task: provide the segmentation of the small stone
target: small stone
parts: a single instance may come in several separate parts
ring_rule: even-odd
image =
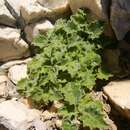
[[[9,69],[8,76],[14,84],[17,84],[19,80],[20,81],[22,79],[27,77],[27,65],[25,64],[20,64],[22,65],[17,65],[13,66]]]
[[[0,97],[4,98],[11,97],[11,98],[14,97],[18,96],[18,94],[16,90],[16,86],[9,80],[7,76],[3,75],[0,75]]]
[[[43,20],[34,24],[31,24],[25,27],[26,38],[29,42],[33,42],[31,41],[37,36],[42,33],[46,33],[48,30],[53,28],[54,27],[50,21],[46,20]]]
[[[56,120],[56,122],[55,123],[58,128],[61,128],[62,126],[62,120]]]
[[[46,110],[46,111],[43,112],[41,116],[41,117],[43,121],[46,120],[51,120],[53,118],[57,118],[57,114],[53,112],[50,112]]]
[[[103,88],[104,93],[108,96],[111,102],[112,104],[113,102],[114,107],[124,116],[130,118],[130,80],[125,80],[127,81],[119,81],[111,82]]]
[[[54,102],[51,107],[50,110],[52,112],[57,112],[59,108],[63,107],[63,103],[57,102],[59,101],[54,101]]]

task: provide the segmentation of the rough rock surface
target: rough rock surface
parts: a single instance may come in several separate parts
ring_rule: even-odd
[[[6,5],[14,17],[19,17],[20,15],[20,11],[21,5],[25,3],[27,1],[25,0],[5,0]]]
[[[3,101],[5,102],[0,103],[0,124],[1,124],[10,130],[26,130],[32,125],[33,121],[39,118],[40,116],[40,112],[38,110],[32,109],[27,108],[25,105],[17,101],[9,100],[7,101]]]
[[[111,14],[110,18],[112,27],[113,28],[117,38],[119,39],[117,40],[122,40],[125,36],[128,31],[130,31],[130,0],[112,0],[111,10]]]
[[[8,61],[9,60],[21,58],[27,56],[27,55],[29,52],[28,44],[23,40],[20,37],[20,31],[17,29],[10,28],[8,27],[0,26],[0,62]]]
[[[121,115],[125,115],[123,116],[130,118],[130,80],[126,80],[128,81],[119,81],[111,82],[106,86],[105,86],[103,90],[104,90],[104,93],[108,96],[110,100],[114,105],[117,110],[123,114]]]
[[[27,77],[27,65],[25,64],[20,64],[22,65],[17,65],[13,66],[9,69],[8,76],[14,84],[17,84],[19,80],[20,81],[22,79]]]
[[[69,5],[68,0],[52,0],[54,1],[50,0],[37,0],[41,5],[45,7],[50,9],[56,13],[58,12],[59,13],[63,13],[68,11],[69,7]]]
[[[48,14],[52,12],[52,11],[42,6],[35,0],[26,0],[26,2],[22,4],[20,8],[21,14],[24,19],[26,23],[30,23],[34,21],[36,21],[42,18],[47,17],[47,15],[50,15]]]
[[[26,39],[30,42],[32,42],[33,38],[35,38],[38,34],[45,33],[50,29],[52,29],[54,27],[51,23],[51,22],[47,20],[43,20],[39,22],[34,24],[29,24],[31,25],[26,26],[25,31],[26,35]]]
[[[69,3],[72,11],[75,12],[77,9],[85,7],[83,8],[87,8],[91,10],[93,14],[94,14],[98,17],[104,20],[108,20],[108,16],[109,4],[109,0],[69,0]]]
[[[9,80],[7,76],[3,75],[0,75],[0,96],[1,98],[5,98],[9,97],[7,98],[11,97],[9,98],[16,97],[18,94],[16,90],[16,86]]]
[[[9,26],[15,26],[16,22],[15,18],[13,17],[5,5],[5,4],[4,0],[1,0],[0,3],[0,24],[6,25]]]

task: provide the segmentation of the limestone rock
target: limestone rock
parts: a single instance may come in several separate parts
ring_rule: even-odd
[[[11,26],[15,26],[16,20],[15,19],[11,14],[5,5],[5,4],[4,0],[1,0],[0,3],[0,24]]]
[[[29,54],[29,49],[28,45],[24,40],[20,39],[20,31],[17,29],[7,27],[1,26],[0,27],[0,62],[3,62],[14,59],[18,59],[26,56]]]
[[[45,33],[50,29],[52,29],[54,27],[51,23],[51,22],[47,20],[43,20],[39,22],[34,24],[29,24],[31,25],[26,26],[25,31],[26,35],[26,39],[30,42],[32,42],[33,38],[35,38],[38,34]]]
[[[91,10],[91,12],[101,19],[106,20],[108,20],[108,16],[109,4],[109,0],[69,0],[69,2],[72,12],[76,12],[78,10],[76,9],[82,8],[86,8]]]
[[[128,0],[112,0],[111,10],[111,14],[110,18],[112,27],[115,33],[118,40],[122,40],[125,36],[128,31],[130,31],[130,1]]]
[[[10,68],[8,74],[8,76],[14,84],[17,84],[19,80],[20,81],[22,79],[27,77],[27,65],[26,64],[22,64],[20,65],[16,65]]]
[[[3,75],[0,75],[0,97],[3,98],[12,97],[16,97],[18,94],[16,90],[16,86],[9,80],[7,76]]]
[[[56,13],[63,13],[68,11],[69,7],[69,5],[68,0],[52,0],[54,1],[50,0],[37,0],[41,5],[45,7],[50,9]]]
[[[25,0],[5,0],[6,5],[12,14],[13,16],[18,17],[20,16],[20,9],[21,5],[25,3],[27,1]]]
[[[28,59],[19,60],[15,60],[7,62],[4,64],[0,66],[0,70],[3,71],[9,71],[7,70],[13,66],[17,65],[26,64],[33,59],[31,58],[26,58]]]
[[[40,117],[40,113],[39,111],[34,109],[30,109],[23,104],[17,101],[10,100],[0,103],[0,124],[1,124],[10,130],[27,130],[32,124],[34,120],[39,118]]]
[[[26,23],[30,23],[34,21],[36,21],[42,18],[47,16],[48,14],[52,12],[52,11],[42,6],[35,0],[26,0],[26,2],[22,4],[20,8],[22,17],[23,17]]]
[[[130,80],[126,80],[128,81],[119,81],[111,82],[103,88],[105,94],[109,97],[110,101],[114,104],[115,108],[123,115],[129,118],[130,118]]]

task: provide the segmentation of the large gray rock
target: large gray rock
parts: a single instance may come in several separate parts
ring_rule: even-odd
[[[20,38],[20,30],[12,28],[1,26],[0,27],[0,62],[8,61],[9,60],[21,58],[27,56],[29,53],[29,49],[28,45],[25,41]]]
[[[16,20],[15,19],[11,14],[5,5],[5,4],[4,0],[1,0],[0,3],[0,24],[11,26],[15,26]]]
[[[108,20],[108,16],[109,4],[109,0],[69,0],[69,2],[72,12],[76,12],[77,10],[77,9],[81,8],[85,8],[90,9],[92,13],[101,19],[106,20]]]
[[[130,31],[130,0],[112,0],[111,10],[111,14],[110,18],[112,27],[115,33],[118,40],[122,40],[125,36],[128,31]]]
[[[46,33],[48,30],[53,28],[54,27],[50,21],[46,20],[43,20],[34,24],[31,24],[25,27],[26,39],[30,42],[32,42],[35,37],[42,33]]]
[[[105,86],[103,90],[104,90],[104,92],[109,98],[111,102],[120,113],[126,117],[130,118],[130,80],[126,80],[128,81],[119,81],[111,82],[107,85]]]
[[[9,100],[7,101],[3,101],[5,102],[0,103],[0,124],[1,124],[10,130],[26,130],[31,126],[33,125],[33,121],[39,119],[40,117],[40,112],[34,109],[29,109],[28,107],[21,103],[17,101]]]

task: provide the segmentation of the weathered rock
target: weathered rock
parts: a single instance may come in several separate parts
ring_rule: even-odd
[[[56,13],[63,13],[68,11],[69,9],[69,5],[68,0],[52,0],[54,1],[50,0],[37,0],[41,5],[45,7],[50,9]]]
[[[104,20],[108,20],[108,16],[109,4],[109,0],[69,0],[69,2],[72,12],[74,12],[78,10],[76,9],[82,8],[86,8],[91,10],[93,14],[94,14],[98,17]]]
[[[126,80],[128,81],[120,81],[110,82],[108,85],[103,88],[105,94],[109,97],[110,101],[114,104],[115,108],[123,115],[129,118],[130,118],[130,80]]]
[[[27,65],[26,64],[22,64],[20,65],[16,65],[10,68],[8,74],[8,76],[14,84],[17,84],[19,80],[20,81],[22,79],[27,77]]]
[[[47,20],[43,20],[37,23],[26,26],[25,31],[26,35],[26,39],[30,42],[32,42],[33,38],[35,38],[38,34],[45,33],[50,29],[52,29],[54,27],[51,23],[51,22]]]
[[[24,40],[20,39],[20,31],[17,29],[10,28],[8,27],[0,26],[0,62],[2,62],[14,59],[18,59],[24,57],[26,57],[29,53],[29,49],[28,45]]]
[[[16,90],[16,86],[9,80],[7,76],[3,75],[0,75],[0,97],[2,98],[4,98],[11,97],[9,98],[16,97],[18,96],[18,94]]]
[[[26,23],[30,23],[34,21],[36,21],[42,18],[47,16],[48,14],[52,12],[52,11],[42,6],[35,0],[26,0],[26,2],[22,4],[20,8],[22,17],[23,17]]]
[[[11,26],[15,26],[16,20],[15,19],[11,14],[5,5],[5,4],[4,0],[1,0],[0,3],[0,24]]]
[[[31,58],[26,58],[28,59],[19,60],[15,60],[7,62],[4,64],[0,66],[0,70],[5,71],[9,71],[7,70],[13,66],[17,65],[26,64],[33,59]]]
[[[32,109],[27,108],[25,105],[19,102],[11,100],[10,100],[0,103],[0,124],[1,124],[10,130],[26,130],[31,126],[33,125],[33,121],[40,118],[40,112],[38,110]]]
[[[25,3],[27,1],[25,0],[5,0],[5,3],[8,8],[13,16],[17,18],[18,17],[20,16],[20,9],[21,5]]]
[[[35,120],[33,123],[33,127],[35,127],[35,130],[52,130],[52,128],[50,127],[48,122],[43,122],[40,120]]]
[[[112,27],[113,28],[115,33],[118,40],[122,40],[125,36],[128,31],[130,31],[130,1],[128,0],[112,0],[111,10],[111,14],[110,18]]]

